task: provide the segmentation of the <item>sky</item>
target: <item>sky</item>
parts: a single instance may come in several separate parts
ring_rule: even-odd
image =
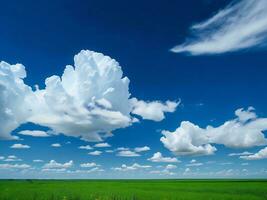
[[[0,125],[0,178],[69,179],[104,179],[201,178],[267,178],[267,134],[267,95],[266,91],[267,57],[267,4],[265,0],[232,0],[142,1],[64,0],[39,2],[27,0],[23,1],[13,0],[0,2],[1,9],[0,16]]]

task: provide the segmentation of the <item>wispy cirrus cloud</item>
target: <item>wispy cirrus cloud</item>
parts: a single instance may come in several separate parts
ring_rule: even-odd
[[[191,27],[192,37],[187,38],[185,42],[171,49],[174,53],[181,53],[185,52],[192,55],[209,54],[218,54],[254,48],[259,48],[266,46],[267,36],[267,0],[241,0],[239,1],[234,1],[229,5],[215,14],[215,15],[203,22],[196,24]]]

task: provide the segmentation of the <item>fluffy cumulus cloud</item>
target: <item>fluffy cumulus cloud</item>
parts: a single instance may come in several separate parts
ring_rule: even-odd
[[[43,167],[43,169],[65,169],[69,168],[73,166],[73,162],[71,159],[69,162],[63,163],[59,163],[54,160],[49,161],[51,162],[45,164]]]
[[[85,168],[99,167],[101,165],[97,165],[97,164],[93,162],[91,163],[84,163],[80,164],[80,167]]]
[[[221,144],[231,148],[246,148],[250,147],[266,145],[267,144],[267,140],[265,137],[263,132],[267,129],[267,118],[259,118],[256,114],[254,108],[250,107],[247,110],[241,109],[236,110],[235,114],[236,118],[225,122],[225,123],[220,126],[216,127],[208,126],[206,128],[202,128],[188,121],[183,121],[180,126],[174,132],[166,131],[162,131],[163,136],[161,140],[165,147],[177,155],[210,155],[214,153],[217,149],[211,144]]]
[[[194,35],[191,40],[189,37],[186,42],[173,48],[172,51],[178,53],[183,52],[187,52],[194,55],[203,54],[216,54],[235,51],[256,47],[261,47],[266,45],[267,37],[266,35],[267,31],[267,0],[241,0],[239,1],[235,1],[205,21],[194,25],[191,28]]]
[[[74,66],[68,65],[61,76],[54,75],[45,79],[45,88],[41,89],[38,86],[34,89],[24,83],[26,76],[26,72],[25,67],[21,64],[11,65],[5,62],[0,62],[0,139],[18,139],[10,133],[23,124],[30,122],[51,129],[48,133],[55,134],[61,133],[69,136],[78,137],[84,140],[91,141],[102,141],[104,137],[112,136],[112,131],[117,129],[127,127],[137,120],[131,116],[131,111],[135,114],[139,114],[144,118],[158,121],[164,118],[164,112],[173,112],[176,107],[176,103],[172,102],[161,103],[157,102],[144,103],[145,113],[139,112],[140,106],[139,101],[135,99],[131,100],[129,90],[129,79],[123,76],[122,70],[118,62],[111,58],[100,53],[86,50],[83,50],[74,57]],[[29,135],[40,136],[41,133],[25,131],[22,133]]]
[[[143,152],[151,150],[150,149],[150,147],[146,146],[142,147],[138,147],[134,148],[134,151],[137,152]]]
[[[122,164],[121,167],[110,168],[113,170],[116,171],[131,171],[141,169],[147,169],[153,167],[149,165],[141,165],[137,163],[132,164],[134,165],[129,165],[129,166],[125,164]]]
[[[98,143],[94,145],[94,147],[103,148],[107,147],[111,147],[111,145],[107,143]]]
[[[178,159],[173,157],[174,158],[170,157],[163,157],[161,153],[159,152],[155,153],[154,154],[151,158],[150,158],[147,160],[154,162],[160,162],[175,163],[180,161]]]
[[[137,157],[141,155],[133,151],[129,150],[121,150],[123,151],[119,151],[116,155],[122,157]]]
[[[19,144],[14,144],[11,146],[10,147],[10,148],[17,149],[28,149],[31,147],[28,145],[21,144],[17,143]]]
[[[262,149],[258,152],[254,154],[248,155],[244,155],[240,156],[241,159],[250,160],[256,160],[267,159],[267,147],[266,147]]]
[[[132,113],[140,116],[144,119],[152,120],[156,121],[160,121],[164,119],[165,118],[165,114],[163,113],[170,112],[174,112],[179,104],[179,102],[170,101],[166,101],[165,103],[158,101],[148,102],[141,100],[135,99],[137,98],[132,98],[131,100],[132,108],[133,106]]]

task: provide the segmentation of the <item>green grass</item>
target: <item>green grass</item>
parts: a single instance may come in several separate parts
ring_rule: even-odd
[[[0,200],[97,200],[159,200],[214,200],[267,200],[267,181],[253,181],[237,180],[233,181],[229,180],[57,180],[53,181],[49,180],[20,180],[22,181],[14,180],[2,180],[0,183]]]

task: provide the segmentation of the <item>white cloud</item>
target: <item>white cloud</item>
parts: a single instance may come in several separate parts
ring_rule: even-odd
[[[134,165],[128,166],[126,164],[122,164],[121,167],[112,168],[112,170],[117,171],[130,171],[134,170],[143,169],[151,168],[151,166],[149,165],[141,165],[137,163],[132,164]]]
[[[57,143],[53,143],[52,145],[51,143],[51,147],[57,147],[55,148],[61,147],[61,144]]]
[[[85,168],[90,168],[100,166],[100,165],[95,164],[97,163],[92,162],[90,163],[84,163],[80,164],[80,167]]]
[[[209,140],[208,136],[204,133],[204,130],[195,125],[190,122],[186,121],[182,121],[180,127],[175,130],[174,132],[167,131],[165,130],[161,133],[165,136],[160,139],[164,146],[177,155],[209,155],[213,154],[216,150],[217,149],[209,144],[208,145]]]
[[[126,147],[125,147],[119,147],[115,150],[120,151],[125,151],[130,149]]]
[[[179,162],[177,159],[177,158],[172,157],[174,158],[168,157],[163,157],[161,153],[159,152],[155,153],[154,154],[151,158],[150,158],[147,160],[154,162],[165,162],[174,163]]]
[[[222,125],[217,127],[208,126],[204,129],[190,122],[186,121],[181,122],[181,125],[174,132],[166,131],[162,131],[163,136],[160,141],[164,144],[164,146],[177,155],[212,155],[216,150],[216,148],[210,144],[221,144],[231,148],[245,148],[257,146],[261,146],[267,144],[267,140],[264,135],[263,131],[267,130],[267,118],[258,118],[255,113],[251,106],[248,110],[240,109],[236,110],[235,114],[238,116],[235,119],[227,121]]]
[[[183,44],[175,47],[171,51],[178,53],[183,52],[187,52],[193,55],[206,54],[217,54],[236,51],[251,48],[263,47],[266,43],[267,37],[266,35],[267,31],[267,0],[241,0],[238,2],[232,3],[207,20],[201,23],[193,25],[191,28],[195,38],[189,39]]]
[[[164,113],[167,112],[174,112],[179,104],[181,102],[167,101],[165,103],[158,101],[146,102],[142,100],[139,100],[135,98],[132,98],[131,100],[132,108],[133,106],[132,113],[140,116],[144,119],[152,120],[156,121],[160,121],[164,119],[165,117]]]
[[[129,150],[121,150],[123,151],[119,151],[116,155],[122,157],[137,157],[141,155],[137,153]]]
[[[36,163],[44,162],[44,161],[40,159],[36,159],[32,161]]]
[[[93,151],[88,153],[89,155],[98,156],[102,154],[102,151]]]
[[[164,168],[168,170],[176,169],[177,167],[178,166],[171,164],[169,164]]]
[[[204,164],[202,163],[189,163],[191,164],[186,164],[187,167],[195,167],[202,166]]]
[[[142,147],[138,147],[134,148],[135,153],[136,152],[140,152],[149,151],[150,149],[150,147],[146,146]]]
[[[21,161],[23,160],[14,155],[11,155],[9,156],[5,159],[3,160],[6,162],[16,162]],[[4,158],[4,157],[3,156],[3,158]]]
[[[250,155],[248,155],[240,156],[241,159],[250,160],[256,160],[267,159],[267,147],[266,147],[262,149],[258,152],[254,154]]]
[[[50,162],[45,164],[43,167],[45,169],[60,169],[65,168],[63,169],[71,168],[73,166],[73,162],[71,159],[69,162],[63,163],[59,163],[54,160],[50,160]]]
[[[28,149],[31,147],[29,145],[19,144],[14,144],[9,148],[18,149]]]
[[[229,156],[243,156],[252,155],[253,153],[246,151],[245,152],[237,153],[231,153],[227,155]]]
[[[19,134],[28,136],[39,137],[48,137],[50,136],[46,133],[48,132],[37,130],[24,130],[17,133]]]
[[[32,167],[30,165],[24,164],[0,164],[0,169],[26,169]]]
[[[0,160],[4,160],[6,158],[4,156],[0,156]]]
[[[109,153],[113,153],[115,151],[113,150],[107,150],[104,152]]]
[[[77,148],[81,149],[88,150],[94,149],[89,145],[86,145],[84,146],[80,146]]]
[[[66,172],[66,168],[58,168],[60,169],[54,168],[46,168],[42,169],[42,172],[54,172],[59,173]]]
[[[123,77],[123,73],[119,63],[109,57],[102,54],[87,50],[83,50],[78,54],[74,56],[74,66],[67,65],[61,77],[54,75],[45,79],[45,88],[40,89],[37,85],[35,91],[23,82],[26,77],[26,71],[24,66],[20,64],[12,65],[5,62],[0,62],[0,139],[18,139],[10,133],[24,123],[32,123],[46,127],[52,130],[48,134],[62,134],[69,136],[77,137],[87,141],[101,141],[107,137],[112,136],[111,132],[117,129],[127,127],[138,120],[130,115],[133,108],[138,115],[138,107],[132,105],[133,100],[130,100],[129,86],[129,78]],[[153,120],[159,120],[164,117],[162,112],[174,112],[177,103],[169,102],[162,104],[156,101],[155,105],[159,105],[159,111],[153,111],[151,116],[147,116]],[[148,107],[153,107],[153,102],[149,102]],[[148,113],[151,109],[146,109]]]
[[[93,146],[95,147],[102,148],[107,147],[111,147],[111,145],[107,143],[98,143]]]

